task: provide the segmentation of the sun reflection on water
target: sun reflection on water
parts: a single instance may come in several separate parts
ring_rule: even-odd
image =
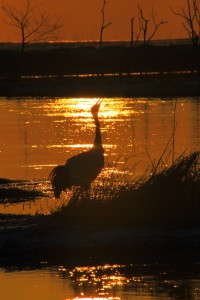
[[[46,261],[42,261],[39,269],[24,267],[7,267],[6,270],[0,269],[1,289],[1,299],[14,299],[19,295],[21,300],[46,299],[71,300],[128,300],[132,299],[137,300],[173,300],[177,299],[186,300],[199,300],[200,282],[199,264],[182,264],[178,263],[162,264],[157,263],[149,264],[133,264],[121,265],[117,264],[109,265],[81,267],[52,266]],[[8,288],[12,285],[12,289]]]
[[[73,269],[69,269],[62,267],[59,268],[60,277],[65,278],[69,278],[76,293],[76,297],[72,298],[68,298],[65,300],[73,300],[80,299],[85,300],[89,299],[92,300],[96,299],[103,300],[122,300],[127,290],[131,291],[132,288],[134,288],[137,296],[141,296],[141,299],[151,299],[148,294],[154,284],[154,278],[150,276],[135,276],[134,271],[133,265],[119,265],[117,264],[113,265],[105,264],[107,265],[99,266],[76,267]],[[142,294],[137,294],[137,290],[141,289]]]
[[[1,108],[0,117],[1,127],[1,144],[0,148],[2,177],[13,179],[23,179],[33,181],[37,179],[46,180],[53,167],[60,164],[65,164],[66,160],[75,155],[92,147],[95,133],[95,127],[90,110],[92,105],[100,99],[96,98],[64,98],[50,99],[46,98],[40,99],[27,98],[18,100],[2,99],[0,104]],[[126,175],[126,171],[134,173],[136,178],[142,174],[153,161],[158,159],[162,153],[171,135],[173,123],[174,100],[127,98],[103,98],[99,113],[106,164],[105,168],[95,182],[101,181],[113,174]],[[188,151],[199,148],[200,129],[199,122],[199,104],[191,100],[179,100],[176,113],[177,121],[176,143],[175,150],[177,155],[188,149]],[[123,162],[127,162],[125,169]]]
[[[71,280],[71,286],[75,292],[75,296],[66,298],[65,300],[74,300],[78,299],[87,300],[87,299],[94,300],[96,299],[101,300],[107,300],[140,299],[144,300],[157,299],[188,299],[188,293],[184,293],[188,287],[188,292],[193,288],[193,295],[199,291],[199,280],[190,281],[191,287],[188,283],[188,272],[182,274],[182,279],[175,277],[175,270],[171,266],[163,270],[163,266],[158,264],[152,264],[135,265],[131,264],[127,265],[121,265],[117,264],[111,265],[108,264],[100,266],[91,266],[70,268],[60,267],[57,275],[64,280]],[[194,297],[194,299],[199,299],[198,297]]]
[[[89,299],[96,300],[96,299],[101,300],[119,300],[122,298],[114,295],[117,287],[121,288],[130,284],[130,279],[119,272],[121,268],[122,270],[124,266],[115,264],[117,265],[92,266],[88,267],[76,267],[72,270],[68,270],[64,267],[60,267],[59,270],[63,277],[68,276],[72,280],[73,284],[76,288],[80,295],[75,298],[71,299],[65,299],[70,300],[80,299],[85,300]],[[90,287],[90,290],[93,290],[92,294],[88,295],[88,287]]]
[[[91,121],[91,111],[90,113],[91,106],[99,100],[99,98],[75,98],[71,99],[66,98],[62,99],[58,99],[52,103],[47,103],[45,108],[48,112],[47,114],[49,117],[54,116],[63,116],[66,118],[70,118],[77,119],[78,117],[79,122],[86,122]],[[127,101],[122,102],[121,99],[113,98],[103,98],[101,104],[101,108],[99,114],[99,116],[105,119],[110,118],[115,118],[122,117],[130,115],[130,107],[127,107]],[[139,112],[132,110],[132,114],[133,113],[137,114]],[[56,120],[56,122],[64,122],[61,120]]]

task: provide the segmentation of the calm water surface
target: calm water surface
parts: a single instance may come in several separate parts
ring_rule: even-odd
[[[51,169],[58,164],[64,164],[68,158],[90,148],[93,144],[95,128],[90,113],[90,107],[98,100],[93,98],[61,98],[56,99],[44,98],[9,99],[0,98],[0,177],[15,179],[31,180],[40,189],[46,190],[52,199],[48,178]],[[176,120],[175,145],[175,157],[184,152],[189,152],[200,148],[200,101],[193,99],[169,99],[165,100],[157,99],[106,98],[102,102],[99,115],[100,119],[107,166],[100,176],[108,176],[109,168],[117,172],[123,169],[125,161],[129,169],[134,167],[134,176],[141,175],[153,159],[158,159],[163,152],[172,134],[174,126],[174,115]],[[16,208],[9,207],[9,212]],[[165,163],[171,163],[171,156],[169,161]]]
[[[64,163],[69,157],[87,149],[92,146],[94,138],[94,127],[90,112],[90,108],[98,99],[87,98],[51,99],[0,99],[0,100],[0,147],[1,177],[7,177],[13,179],[46,179],[50,171],[55,165]],[[146,159],[146,148],[153,159],[158,157],[163,151],[172,133],[175,100],[113,98],[111,99],[104,99],[101,106],[100,115],[102,130],[103,141],[106,152],[107,161],[116,162],[119,156],[121,161],[125,156],[140,155],[140,159]],[[178,98],[176,112],[176,120],[177,126],[175,139],[176,139],[175,151],[178,155],[185,150],[189,151],[200,148],[200,101],[189,99],[183,100]]]
[[[123,266],[117,265],[103,265],[105,266],[85,267],[77,267],[73,269],[64,268],[63,266],[37,270],[16,271],[0,270],[0,280],[1,300],[8,300],[18,299],[23,300],[73,300],[78,299],[87,300],[91,299],[102,300],[172,300],[178,299],[183,300],[200,300],[200,277],[196,266],[192,269],[186,267],[184,271],[180,267],[175,268],[171,266],[147,265],[136,266],[132,265]]]

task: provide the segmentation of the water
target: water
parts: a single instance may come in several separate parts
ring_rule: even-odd
[[[164,266],[156,264],[154,265],[110,265],[86,267],[77,267],[69,269],[62,266],[56,267],[41,268],[34,270],[0,269],[0,279],[1,299],[4,300],[18,299],[23,300],[72,300],[79,299],[86,300],[90,299],[103,300],[173,300],[177,299],[184,300],[196,300],[200,299],[200,279],[199,266],[195,265],[191,267],[185,266]]]
[[[68,158],[90,148],[93,144],[95,128],[90,113],[90,107],[98,100],[93,98],[60,98],[56,99],[44,98],[9,99],[0,98],[0,156],[1,172],[0,176],[16,180],[25,180],[26,187],[32,183],[31,188],[36,188],[45,192],[48,196],[40,202],[44,210],[45,200],[48,207],[55,204],[49,183],[48,176],[53,167],[59,164],[64,164]],[[105,98],[102,103],[99,115],[101,123],[102,135],[105,151],[106,167],[100,176],[109,176],[109,172],[121,172],[126,168],[133,171],[133,176],[140,176],[152,162],[161,156],[172,136],[175,120],[176,124],[174,153],[176,157],[185,151],[187,153],[199,149],[200,143],[200,102],[196,99],[143,99],[117,98]],[[0,212],[6,212],[34,213],[39,209],[35,203],[24,209],[24,205],[17,206],[1,207]],[[165,164],[170,164],[172,159],[171,154]],[[172,149],[171,140],[167,153]]]
[[[1,172],[0,177],[5,177],[16,180],[26,180],[15,184],[34,187],[45,192],[47,196],[25,207],[21,205],[0,206],[1,213],[9,212],[20,213],[33,213],[38,209],[37,202],[47,206],[55,204],[48,180],[48,174],[55,165],[64,163],[69,157],[87,149],[92,146],[94,137],[94,127],[90,113],[90,108],[97,99],[85,98],[31,99],[10,99],[0,98],[0,156]],[[26,268],[14,268],[0,269],[0,299],[5,300],[17,299],[24,300],[72,300],[76,299],[125,300],[133,299],[138,300],[200,300],[200,271],[198,263],[191,265],[162,265],[158,264],[146,265],[107,265],[69,268],[65,266],[49,266],[47,262],[42,262],[40,267],[36,269]],[[142,173],[154,158],[158,159],[163,152],[172,134],[174,126],[174,116],[176,121],[175,144],[175,157],[184,151],[189,152],[199,149],[200,143],[200,102],[195,99],[147,99],[105,98],[102,103],[100,115],[102,134],[107,164],[105,169],[100,176],[108,176],[110,171],[120,173],[125,161],[130,169],[135,166],[133,175],[138,175]],[[171,162],[172,157],[170,153],[169,160],[166,164]]]
[[[69,157],[87,149],[92,146],[94,138],[94,127],[90,112],[90,108],[97,99],[80,99],[71,98],[67,99],[0,99],[0,147],[1,177],[7,177],[11,179],[46,179],[52,167],[58,164],[63,164]],[[143,152],[142,159],[146,159],[146,154],[145,152],[146,148],[153,159],[160,156],[172,134],[173,128],[174,108],[175,100],[145,99],[132,99],[114,98],[112,99],[104,99],[101,106],[100,115],[102,130],[103,141],[106,152],[107,161],[115,162],[118,156],[125,156],[137,155]],[[200,102],[190,99],[178,99],[176,113],[176,121],[177,125],[175,137],[176,141],[175,152],[179,154],[186,150],[189,152],[198,148],[200,144]]]

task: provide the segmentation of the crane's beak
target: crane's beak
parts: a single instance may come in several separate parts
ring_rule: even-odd
[[[96,103],[96,105],[100,105],[103,100],[104,99],[99,99]]]
[[[100,99],[95,103],[97,104],[94,104],[91,108],[91,112],[93,115],[94,118],[94,114],[98,114],[99,108],[100,110],[100,105],[103,100],[104,99]]]

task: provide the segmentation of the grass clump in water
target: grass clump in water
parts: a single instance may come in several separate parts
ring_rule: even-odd
[[[117,176],[113,173],[99,183],[94,184],[90,192],[85,192],[79,189],[75,190],[72,197],[67,205],[62,207],[51,215],[50,217],[62,226],[88,226],[94,228],[113,227],[170,226],[200,226],[200,221],[200,150],[187,155],[180,155],[169,167],[163,166],[163,160],[159,159],[158,163],[152,165],[149,175],[145,174],[139,178],[131,180],[127,171],[121,176]]]

